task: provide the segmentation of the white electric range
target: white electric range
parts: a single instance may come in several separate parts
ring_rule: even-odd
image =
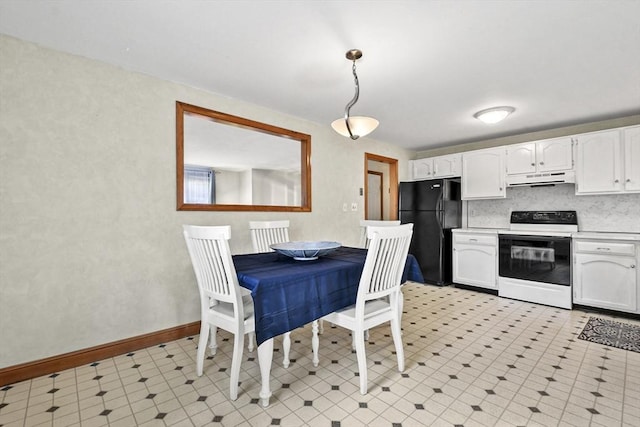
[[[576,211],[513,211],[510,220],[510,230],[499,230],[498,289],[499,296],[543,304],[568,309],[572,309],[572,288],[571,235],[578,231],[577,215]]]

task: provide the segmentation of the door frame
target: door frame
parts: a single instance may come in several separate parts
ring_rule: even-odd
[[[366,152],[364,154],[364,204],[364,212],[365,218],[367,217],[368,189],[368,161],[375,161],[388,164],[389,166],[389,191],[390,189],[389,200],[390,205],[389,208],[389,220],[398,220],[398,160],[396,159]]]

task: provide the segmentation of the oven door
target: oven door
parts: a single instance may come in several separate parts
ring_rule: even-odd
[[[500,234],[499,239],[499,276],[536,282],[540,282],[564,286],[571,286],[571,237]]]

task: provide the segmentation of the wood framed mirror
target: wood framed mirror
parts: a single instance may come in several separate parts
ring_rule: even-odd
[[[311,212],[311,139],[309,135],[177,101],[176,112],[177,210],[214,211],[270,211]]]

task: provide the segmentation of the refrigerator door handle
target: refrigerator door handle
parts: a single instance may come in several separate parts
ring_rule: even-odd
[[[436,221],[438,225],[439,231],[441,238],[444,238],[444,231],[443,227],[444,217],[444,211],[440,210],[436,211]]]

